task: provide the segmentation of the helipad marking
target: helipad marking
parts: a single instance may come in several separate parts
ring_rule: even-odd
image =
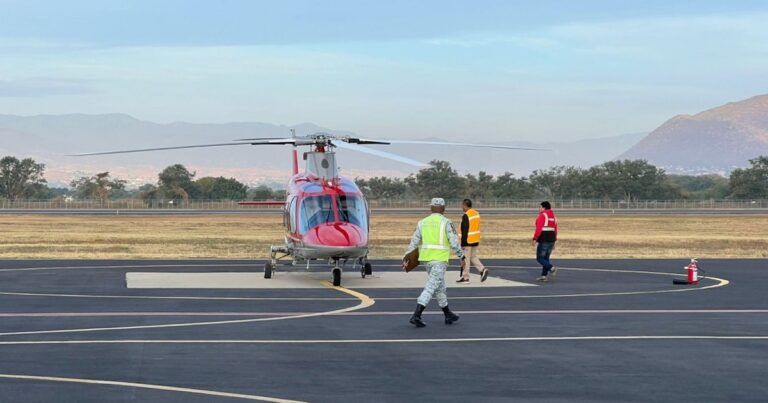
[[[258,267],[258,264],[236,263],[217,263],[213,262],[210,264],[163,264],[141,265],[105,265],[83,266],[48,266],[40,267],[12,268],[0,269],[0,272],[27,271],[54,270],[92,269],[99,269],[140,268],[170,268],[179,267],[183,268],[190,267],[209,267],[213,266],[220,267]]]
[[[768,341],[768,335],[747,336],[689,335],[627,335],[625,336],[565,336],[543,337],[489,337],[467,338],[396,339],[333,339],[263,340],[228,339],[218,340],[197,340],[191,339],[177,340],[167,339],[137,340],[133,339],[115,340],[57,340],[35,341],[0,341],[0,345],[78,345],[101,344],[289,344],[418,344],[472,342],[514,342],[537,341],[634,341],[655,340],[747,340]]]
[[[511,299],[534,298],[552,298],[575,297],[612,296],[650,294],[693,291],[711,289],[725,286],[731,283],[729,280],[711,276],[707,276],[706,278],[700,281],[712,280],[717,282],[715,284],[707,286],[699,287],[682,286],[679,288],[660,290],[595,293],[567,294],[531,295],[514,295],[492,296],[451,296],[450,299],[455,300]],[[614,269],[567,268],[559,268],[561,270],[594,271],[620,273],[657,275],[679,277],[685,277],[684,274],[630,270]],[[382,297],[377,300],[410,300],[414,298],[402,297]]]
[[[262,273],[244,272],[125,272],[126,288],[153,289],[264,289],[305,289],[318,287],[318,281],[327,277],[327,273],[321,272],[295,272],[283,273],[270,279],[265,279]],[[358,276],[345,276],[344,282],[345,288],[360,289],[372,289],[423,288],[427,280],[427,273],[423,271],[414,273],[388,271],[375,273],[372,277],[362,278]],[[466,284],[457,284],[451,281],[446,283],[449,288],[532,287],[535,285],[505,279],[497,277],[488,277],[487,281],[481,283],[479,275],[471,274],[472,283]]]
[[[0,336],[31,335],[44,334],[66,333],[89,332],[119,330],[151,329],[202,326],[214,325],[237,324],[271,321],[316,317],[330,315],[363,309],[371,306],[376,302],[366,295],[343,287],[334,287],[328,282],[324,282],[325,286],[350,295],[358,299],[361,302],[356,306],[329,311],[304,314],[262,318],[258,318],[235,320],[182,323],[150,325],[112,327],[68,329],[33,331],[10,332],[0,333]]]
[[[89,298],[128,299],[194,300],[255,301],[339,301],[351,300],[349,298],[325,298],[319,297],[315,298],[289,297],[207,297],[185,296],[156,296],[122,295],[78,294],[48,293],[6,292],[0,291],[0,295],[44,297]],[[119,265],[97,266],[61,266],[41,267],[0,269],[0,272],[29,271],[56,270],[95,269],[115,269],[170,268],[209,267],[213,266],[220,267],[251,267],[255,265],[251,264],[226,264],[212,263],[210,264],[183,264],[151,265]]]
[[[287,297],[259,298],[237,297],[202,297],[180,296],[141,296],[119,295],[74,294],[29,293],[7,292],[0,292],[0,295],[53,297],[88,298],[140,299],[199,300],[219,300],[272,301],[289,300],[293,301],[302,300],[346,300],[346,298],[293,298]],[[474,300],[479,299],[512,299],[535,298],[553,298],[603,296],[638,295],[647,294],[704,290],[728,285],[730,281],[710,276],[701,281],[712,280],[719,281],[715,284],[703,287],[683,287],[674,289],[660,290],[606,293],[571,294],[533,295],[472,296],[454,296],[450,299]],[[592,271],[611,272],[631,274],[645,274],[684,277],[684,274],[613,269],[569,268],[563,266],[562,270],[569,271]],[[142,265],[108,266],[93,266],[93,268],[143,268],[166,267],[211,267],[212,265]],[[0,269],[0,271],[37,270],[80,269],[92,268],[89,266],[64,266],[62,267],[47,267],[12,269]],[[534,267],[520,266],[487,266],[491,268],[514,268],[535,269]],[[411,297],[383,297],[378,300],[411,300]],[[229,266],[251,266],[246,264],[232,264]],[[381,266],[398,266],[382,264]]]
[[[0,295],[21,296],[56,297],[73,298],[94,298],[117,299],[151,299],[174,300],[210,300],[233,301],[349,301],[353,298],[329,297],[206,297],[184,296],[148,296],[126,295],[110,295],[88,294],[70,294],[38,293],[5,292],[0,292]]]
[[[537,315],[541,314],[558,315],[605,314],[763,314],[768,313],[768,309],[679,309],[661,310],[638,309],[634,310],[468,310],[454,311],[457,313],[469,315]],[[169,317],[192,316],[268,316],[305,315],[313,312],[172,312],[42,312],[20,313],[0,313],[0,317],[49,317],[64,318],[71,317],[75,318],[82,317]],[[413,311],[355,311],[332,314],[326,316],[386,316],[409,315]],[[443,315],[443,312],[424,312],[423,315]]]
[[[284,399],[253,395],[223,392],[199,389],[168,386],[138,383],[101,380],[77,378],[51,377],[43,376],[20,375],[12,374],[0,374],[0,378],[21,380],[51,382],[76,383],[94,385],[104,385],[117,386],[174,392],[187,393],[211,396],[234,398],[259,401],[279,403],[304,403],[301,401]]]

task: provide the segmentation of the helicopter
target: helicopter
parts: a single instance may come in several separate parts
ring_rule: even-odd
[[[422,168],[428,164],[392,153],[361,146],[365,144],[375,145],[404,144],[461,146],[543,151],[543,149],[516,147],[503,145],[411,140],[381,140],[337,135],[321,132],[298,137],[292,128],[290,138],[260,138],[238,139],[228,143],[220,143],[74,154],[70,156],[91,156],[195,148],[246,145],[292,145],[292,173],[287,184],[286,199],[282,201],[240,201],[241,206],[260,206],[281,205],[285,230],[284,243],[270,246],[270,258],[264,265],[264,278],[271,279],[279,262],[290,257],[293,265],[306,261],[307,269],[311,260],[326,260],[331,268],[333,286],[341,286],[342,266],[352,261],[354,271],[358,267],[363,278],[372,275],[372,266],[368,259],[369,248],[370,210],[367,200],[353,180],[340,176],[334,148],[348,149],[374,155]],[[304,173],[299,171],[299,154],[298,147],[307,146],[311,149],[301,155],[305,165]]]

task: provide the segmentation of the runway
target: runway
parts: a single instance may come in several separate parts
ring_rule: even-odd
[[[672,278],[683,278],[685,259],[675,260],[557,260],[561,271],[553,281],[542,284],[533,282],[539,271],[530,260],[486,260],[492,274],[486,285],[474,275],[470,286],[455,285],[456,267],[447,276],[450,305],[462,318],[453,325],[443,325],[442,314],[433,300],[424,315],[428,326],[418,330],[408,323],[424,274],[399,272],[396,261],[374,261],[374,278],[363,278],[352,267],[345,270],[341,288],[329,285],[330,271],[320,264],[307,273],[304,268],[280,268],[271,281],[260,276],[264,261],[219,260],[187,261],[0,261],[0,402],[229,402],[244,401],[303,402],[454,401],[489,402],[512,401],[614,402],[621,401],[764,401],[768,393],[768,298],[764,290],[768,275],[767,260],[715,260],[700,262],[708,277],[695,286],[672,286]]]

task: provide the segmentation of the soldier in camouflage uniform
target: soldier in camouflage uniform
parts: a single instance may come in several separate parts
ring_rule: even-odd
[[[455,228],[451,220],[443,216],[445,208],[445,201],[441,198],[433,198],[430,204],[431,215],[419,221],[405,255],[419,247],[419,261],[426,264],[428,278],[425,288],[417,300],[417,306],[414,313],[410,319],[410,323],[418,327],[426,326],[421,317],[422,312],[434,295],[445,315],[445,324],[451,324],[459,319],[459,316],[450,311],[447,298],[445,280],[445,272],[448,266],[451,248],[461,260],[463,268],[465,262],[465,258],[459,243]]]

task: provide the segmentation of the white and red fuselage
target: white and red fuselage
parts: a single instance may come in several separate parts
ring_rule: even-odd
[[[289,180],[284,211],[284,223],[286,230],[286,241],[294,257],[300,259],[352,259],[365,257],[368,253],[369,210],[365,199],[353,180],[341,177],[326,180],[309,174],[296,174]]]

